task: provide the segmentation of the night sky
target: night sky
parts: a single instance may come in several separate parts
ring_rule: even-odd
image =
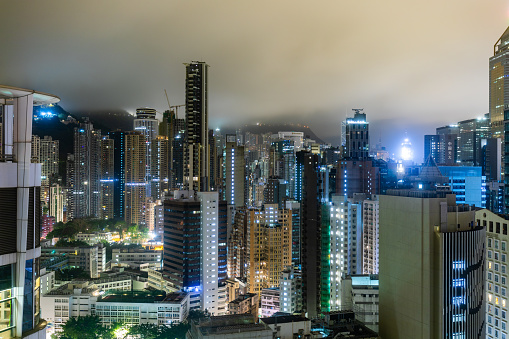
[[[184,104],[185,61],[200,60],[209,63],[209,119],[211,128],[261,121],[290,121],[308,124],[318,136],[334,144],[339,143],[340,123],[352,108],[364,108],[370,122],[372,145],[381,136],[383,143],[393,150],[407,134],[416,149],[417,161],[422,155],[423,134],[434,133],[435,127],[479,116],[488,112],[488,59],[493,53],[493,45],[509,24],[509,1],[443,0],[419,1],[397,0],[269,1],[6,1],[2,1],[0,63],[0,83],[51,93],[60,96],[62,106],[71,112],[93,112],[118,109],[134,112],[137,107],[148,106],[163,112],[167,107],[164,89],[168,91],[171,105]]]

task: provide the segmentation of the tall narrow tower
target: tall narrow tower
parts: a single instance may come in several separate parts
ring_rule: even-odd
[[[159,122],[156,118],[156,110],[151,108],[138,108],[136,111],[136,119],[134,119],[134,130],[143,134],[145,138],[145,170],[146,192],[146,196],[150,198],[151,194],[152,170],[151,168],[152,160],[152,144],[153,140],[157,137],[159,128],[158,126]]]
[[[509,26],[497,41],[494,46],[494,54],[489,60],[489,80],[490,84],[489,93],[489,111],[493,137],[503,138],[504,122],[504,106],[509,104],[509,83],[506,79],[509,75]]]
[[[208,134],[208,93],[207,89],[208,73],[208,65],[204,62],[193,61],[186,65],[186,119],[184,163],[184,189],[200,191],[208,191],[210,184],[209,176],[210,170]]]

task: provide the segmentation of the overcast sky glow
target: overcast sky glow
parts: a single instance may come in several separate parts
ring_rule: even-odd
[[[172,105],[184,103],[185,61],[204,60],[211,66],[209,74],[210,127],[272,119],[294,121],[309,124],[315,133],[324,139],[335,143],[339,141],[340,122],[352,108],[364,108],[371,126],[373,145],[379,137],[391,149],[403,141],[406,132],[418,156],[422,156],[423,133],[433,133],[435,127],[479,116],[488,111],[488,58],[493,54],[493,45],[509,24],[509,2],[500,0],[435,0],[419,2],[404,0],[236,1],[140,1],[120,0],[98,1],[2,1],[0,71],[0,83],[42,91],[60,96],[62,106],[71,112],[98,111],[121,108],[133,113],[136,107],[147,106],[162,111],[168,108],[163,89],[167,90]]]

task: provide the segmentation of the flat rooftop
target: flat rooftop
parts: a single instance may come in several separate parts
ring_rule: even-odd
[[[98,298],[97,302],[111,302],[134,303],[147,303],[162,302],[166,299],[166,295],[164,291],[107,291],[104,295]]]
[[[266,324],[276,324],[297,322],[310,321],[310,319],[301,316],[293,315],[284,315],[282,316],[276,316],[264,318],[261,318],[261,322],[262,321]]]

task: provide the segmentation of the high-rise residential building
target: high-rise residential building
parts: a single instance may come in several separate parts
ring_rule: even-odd
[[[341,299],[342,279],[348,274],[360,274],[362,271],[362,258],[360,253],[362,253],[362,204],[366,197],[365,195],[359,193],[350,198],[342,195],[336,194],[332,196],[330,207],[330,226],[331,230],[330,253],[330,304],[331,310],[337,310],[341,309],[342,303]]]
[[[175,137],[172,142],[172,153],[173,155],[171,159],[172,166],[171,179],[171,187],[174,189],[182,189],[184,185],[184,155],[185,147],[184,149],[185,140],[183,131],[180,131]]]
[[[210,183],[209,179],[210,171],[210,160],[208,136],[209,131],[208,128],[208,66],[205,62],[193,61],[186,65],[186,118],[184,162],[184,188],[197,191],[208,191]]]
[[[380,194],[382,184],[380,168],[373,160],[348,160],[344,159],[339,161],[336,174],[336,193],[350,197],[355,193],[376,194]]]
[[[100,176],[101,200],[101,213],[100,217],[103,219],[114,219],[114,140],[107,137],[108,136],[103,136],[101,140],[101,172]]]
[[[286,313],[292,314],[298,312],[302,309],[302,291],[301,289],[302,279],[300,270],[296,269],[296,268],[292,266],[286,268],[282,271],[281,276],[279,288],[281,297],[280,306],[280,311]]]
[[[263,192],[263,204],[278,204],[282,208],[284,204],[284,201],[286,197],[287,185],[283,179],[272,177],[268,177],[266,181]]]
[[[247,226],[247,213],[245,208],[237,210],[234,216],[234,220],[231,231],[229,232],[228,239],[228,259],[227,263],[228,267],[227,273],[230,278],[247,279],[247,264],[249,260],[248,255],[248,250],[247,245],[248,241]]]
[[[292,265],[296,265],[296,266],[300,267],[301,259],[301,207],[300,203],[294,200],[286,200],[284,207],[291,212],[292,220]]]
[[[379,243],[378,238],[379,226],[378,215],[379,217],[378,196],[358,193],[350,197],[333,194],[330,204],[330,220],[331,230],[330,253],[330,272],[331,310],[340,310],[347,306],[342,298],[343,280],[347,275],[374,274],[378,273],[378,249]]]
[[[506,80],[509,75],[509,27],[508,27],[494,45],[494,55],[489,60],[489,111],[492,137],[504,139],[504,120],[506,120],[504,116],[504,110],[509,103],[509,82]]]
[[[59,97],[28,90],[0,85],[0,114],[2,122],[2,138],[0,152],[0,266],[0,338],[18,338],[37,339],[46,337],[46,322],[41,318],[40,305],[40,267],[41,203],[40,199],[41,169],[40,163],[31,163],[31,147],[33,106],[59,102]]]
[[[74,193],[74,178],[75,180],[74,171],[75,168],[74,163],[74,154],[67,154],[66,161],[66,193],[65,200],[66,198],[65,205],[65,220],[72,220],[74,212],[74,203],[75,201],[73,191]]]
[[[31,140],[31,162],[34,163],[40,163],[40,137],[37,135],[32,135]]]
[[[41,170],[42,181],[47,181],[47,186],[54,182],[57,178],[59,174],[59,140],[53,140],[51,136],[44,136],[44,138],[40,140],[40,161],[42,165]]]
[[[343,157],[347,159],[358,159],[356,160],[367,159],[369,156],[369,124],[366,119],[366,115],[363,111],[363,109],[353,109],[354,113],[354,117],[347,118],[342,124],[342,135]]]
[[[502,215],[496,214],[486,209],[476,210],[475,216],[478,224],[486,229],[486,251],[487,255],[486,262],[486,319],[486,338],[500,338],[505,339],[509,337],[509,329],[507,325],[508,319],[508,286],[509,272],[507,268],[509,257],[509,245],[508,227],[509,221]]]
[[[362,210],[362,253],[362,274],[378,274],[379,268],[378,260],[379,262],[379,203],[378,196],[372,196],[371,199],[367,199],[363,201]]]
[[[303,309],[309,318],[317,317],[323,311],[329,311],[330,293],[329,261],[330,249],[330,222],[323,222],[330,218],[328,214],[324,209],[320,200],[322,194],[320,188],[318,156],[310,153],[301,151],[297,153],[297,162],[301,164],[302,168],[302,175],[301,226],[301,258],[302,280]]]
[[[163,274],[173,288],[191,292],[190,308],[195,309],[207,310],[213,315],[226,315],[226,294],[227,262],[226,239],[227,228],[226,221],[226,201],[219,201],[217,192],[198,192],[195,196],[193,191],[174,191],[175,197],[164,201],[165,220],[164,233],[164,263]]]
[[[435,189],[434,191],[420,190],[389,190],[386,195],[380,195],[379,275],[380,285],[379,324],[381,338],[484,338],[486,329],[485,316],[485,248],[486,230],[475,222],[475,211],[469,205],[457,205],[453,194],[447,189]]]
[[[94,129],[92,123],[87,121],[74,129],[74,152],[73,189],[72,193],[73,203],[73,218],[78,218],[89,217],[100,218],[101,214],[101,188],[100,184],[101,172],[101,131]]]
[[[244,146],[237,146],[237,143],[235,135],[227,135],[226,139],[225,156],[224,160],[225,164],[225,197],[228,204],[238,208],[245,206],[245,184],[246,180],[245,175],[245,171]]]
[[[58,184],[53,184],[49,189],[48,212],[49,216],[53,216],[55,218],[55,222],[64,222],[64,217],[65,195],[65,191],[63,187]]]
[[[146,168],[145,164],[146,158],[146,138],[141,132],[125,132],[125,196],[124,215],[125,221],[128,225],[135,224],[141,224],[144,222],[143,211],[146,198]]]
[[[49,196],[49,188],[51,184],[55,182],[58,177],[59,171],[59,140],[54,141],[51,136],[46,136],[42,139],[34,134],[32,137],[32,144],[31,148],[32,152],[32,157],[31,161],[34,162],[41,163],[41,199],[43,203],[47,203]]]
[[[109,132],[109,138],[113,140],[114,152],[114,191],[113,195],[114,199],[113,208],[114,218],[118,220],[124,220],[125,198],[125,167],[126,137],[124,131],[116,130],[118,131]]]
[[[248,247],[249,262],[248,263],[249,271],[247,275],[249,288],[250,292],[260,294],[263,288],[279,287],[280,273],[287,267],[291,265],[292,234],[291,229],[292,222],[290,211],[285,209],[279,209],[275,203],[271,205],[264,205],[262,210],[254,209],[247,210],[247,228],[249,240]]]
[[[151,168],[152,162],[152,144],[153,140],[157,137],[159,130],[159,122],[156,118],[156,110],[151,108],[138,108],[136,111],[136,117],[133,126],[134,130],[143,134],[145,138],[145,169],[146,193],[147,197],[151,197],[151,192],[152,172]]]
[[[163,195],[169,191],[170,177],[169,169],[170,157],[170,144],[167,137],[159,136],[152,140],[152,155],[151,159],[152,163],[151,166],[152,176],[151,174],[152,179],[150,183],[151,187],[151,196],[153,201],[160,200],[163,196]]]

